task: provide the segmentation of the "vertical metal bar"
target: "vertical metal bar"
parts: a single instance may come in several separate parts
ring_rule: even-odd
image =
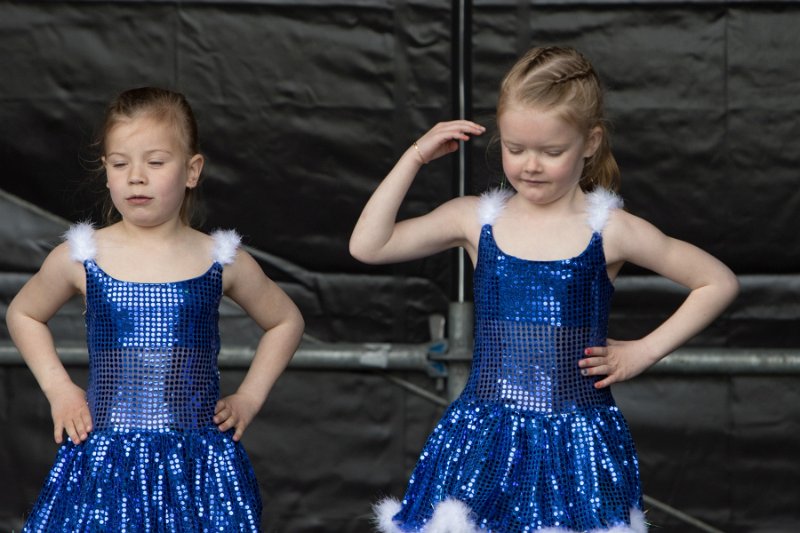
[[[458,119],[467,119],[471,116],[470,103],[468,97],[468,75],[470,63],[470,39],[471,31],[468,27],[470,19],[471,0],[453,0],[452,6],[453,16],[452,40],[453,46],[453,72],[454,100],[455,114]],[[468,170],[468,144],[460,141],[456,159],[455,188],[458,196],[463,196],[467,193]],[[460,304],[465,301],[466,287],[466,257],[463,249],[457,249],[457,300]]]

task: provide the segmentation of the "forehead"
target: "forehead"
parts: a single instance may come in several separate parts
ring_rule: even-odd
[[[106,152],[112,152],[118,150],[130,150],[138,148],[153,150],[154,149],[163,149],[171,151],[175,151],[182,148],[182,141],[179,129],[170,121],[146,115],[118,118],[108,130],[105,142]]]
[[[501,137],[504,141],[526,143],[533,142],[537,144],[552,143],[567,143],[582,137],[581,133],[576,126],[564,118],[565,114],[564,110],[557,108],[543,109],[530,106],[517,106],[509,106],[498,118],[498,127]]]

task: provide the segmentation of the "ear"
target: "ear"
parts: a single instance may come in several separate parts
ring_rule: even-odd
[[[105,156],[101,156],[101,160],[103,169],[105,170],[107,161]],[[108,178],[107,175],[107,171],[106,173],[106,187],[109,188]]]
[[[200,154],[195,154],[189,161],[187,167],[187,176],[186,187],[191,189],[196,187],[198,185],[204,162],[204,157]]]
[[[602,141],[604,133],[602,126],[596,126],[591,129],[587,137],[586,142],[585,150],[583,155],[585,159],[586,158],[593,156],[599,147]]]

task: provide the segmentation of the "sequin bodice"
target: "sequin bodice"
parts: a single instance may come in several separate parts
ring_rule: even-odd
[[[90,356],[90,375],[88,399],[96,430],[111,429],[117,431],[144,430],[183,430],[200,429],[211,426],[214,408],[219,396],[219,382],[217,359],[219,349],[218,308],[221,296],[222,266],[216,261],[205,274],[189,280],[166,283],[140,283],[118,280],[108,275],[91,259],[84,262],[87,277],[86,312],[87,343]]]
[[[482,226],[475,276],[475,340],[472,373],[461,398],[501,402],[524,412],[544,414],[558,414],[593,405],[613,405],[613,399],[608,389],[596,390],[593,385],[597,378],[581,376],[578,364],[586,347],[604,345],[606,341],[608,311],[613,287],[607,276],[601,233],[595,232],[585,250],[575,258],[553,261],[529,261],[506,254],[496,245],[491,224]]]

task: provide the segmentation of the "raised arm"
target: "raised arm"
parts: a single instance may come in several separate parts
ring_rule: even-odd
[[[676,349],[705,328],[733,301],[739,290],[738,280],[730,269],[714,257],[693,245],[667,236],[646,221],[622,211],[616,211],[610,220],[604,236],[607,246],[607,259],[609,263],[628,261],[648,269],[690,289],[690,293],[682,304],[667,320],[643,338],[633,341],[616,341],[609,339],[608,347],[592,347],[587,350],[587,357],[579,363],[585,375],[602,375],[607,376],[595,385],[599,388],[634,377]]]
[[[54,427],[54,440],[61,444],[64,431],[76,445],[87,438],[92,428],[92,422],[86,401],[86,393],[73,382],[59,358],[47,323],[60,308],[84,286],[85,278],[82,266],[70,258],[67,244],[61,244],[48,255],[40,270],[23,287],[12,301],[7,311],[6,320],[12,338],[27,365],[31,370],[50,404]]]
[[[256,261],[247,253],[240,250],[234,262],[224,268],[225,293],[245,310],[248,315],[265,331],[258,345],[250,367],[236,393],[221,399],[216,406],[214,420],[221,432],[235,427],[233,439],[238,441],[246,428],[261,408],[274,384],[293,356],[300,342],[304,328],[304,323],[301,313],[285,292],[266,276]]]
[[[458,141],[467,141],[470,137],[482,134],[486,129],[471,121],[458,120],[437,124],[414,144],[408,148],[371,196],[355,226],[350,241],[350,253],[361,262],[376,264],[406,261],[430,255],[451,247],[465,245],[464,238],[465,203],[473,199],[456,199],[444,204],[426,215],[400,222],[396,221],[399,208],[421,166],[458,149]]]

